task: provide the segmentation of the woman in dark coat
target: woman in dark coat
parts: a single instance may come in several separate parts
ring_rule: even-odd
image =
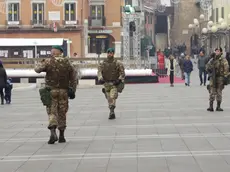
[[[7,82],[7,75],[5,70],[1,61],[0,62],[0,90],[1,102],[2,106],[4,103],[4,95],[3,90],[6,86]]]

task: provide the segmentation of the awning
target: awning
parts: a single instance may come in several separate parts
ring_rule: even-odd
[[[64,39],[62,38],[46,38],[38,39],[34,38],[36,39],[30,38],[0,38],[0,47],[18,46],[48,46],[59,45],[63,45],[63,43]]]

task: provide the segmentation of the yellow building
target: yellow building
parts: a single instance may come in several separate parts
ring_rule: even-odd
[[[212,8],[213,6],[212,13],[212,18],[213,22],[217,24],[219,19],[222,18],[223,18],[225,22],[230,24],[229,22],[230,6],[230,1],[228,0],[213,0]]]

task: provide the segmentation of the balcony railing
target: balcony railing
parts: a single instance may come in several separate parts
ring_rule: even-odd
[[[16,28],[20,27],[21,23],[21,20],[16,21],[12,21],[6,20],[6,24],[8,28]]]
[[[102,27],[106,26],[106,17],[102,16],[104,17],[94,17],[90,16],[89,18],[88,16],[88,21],[89,27]]]
[[[79,21],[77,20],[69,21],[63,20],[63,26],[66,27],[77,27],[75,26],[79,25]]]
[[[31,20],[31,25],[34,27],[45,27],[43,26],[47,25],[47,21],[45,20]]]

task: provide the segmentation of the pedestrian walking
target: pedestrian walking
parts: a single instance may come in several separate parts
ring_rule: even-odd
[[[177,62],[173,55],[170,55],[169,58],[166,63],[167,73],[167,74],[169,77],[170,82],[170,86],[173,87],[174,85],[174,79],[176,72],[176,68]]]
[[[184,72],[184,65],[185,55],[183,52],[180,56],[178,62],[179,60],[179,64],[181,73],[181,79],[184,80],[185,79]]]
[[[12,80],[11,78],[8,78],[7,83],[5,89],[5,98],[6,104],[11,104],[11,99],[12,91],[13,87]]]
[[[67,115],[69,105],[68,98],[72,99],[75,97],[75,93],[77,84],[77,80],[76,71],[72,65],[69,59],[63,56],[63,48],[60,46],[53,46],[51,52],[52,57],[48,59],[43,60],[36,65],[35,69],[34,69],[36,73],[46,72],[45,88],[40,89],[41,100],[46,107],[47,113],[49,117],[49,123],[48,128],[50,131],[50,138],[47,144],[53,144],[58,140],[60,144],[66,142],[64,135],[64,132],[66,128],[66,113]],[[56,133],[56,128],[60,129],[59,130],[59,139]]]
[[[188,86],[190,86],[190,79],[191,73],[193,70],[193,64],[190,58],[191,57],[187,55],[185,58],[184,65],[183,63],[184,69],[185,81],[185,85]]]
[[[210,58],[206,57],[204,51],[201,50],[198,57],[198,62],[197,62],[199,73],[200,83],[201,87],[202,85],[206,86],[207,74],[205,68],[206,65],[209,59]]]
[[[1,61],[0,62],[0,93],[1,101],[1,105],[4,105],[4,92],[3,91],[6,86],[7,82],[7,77],[6,70],[5,70],[3,65]]]

